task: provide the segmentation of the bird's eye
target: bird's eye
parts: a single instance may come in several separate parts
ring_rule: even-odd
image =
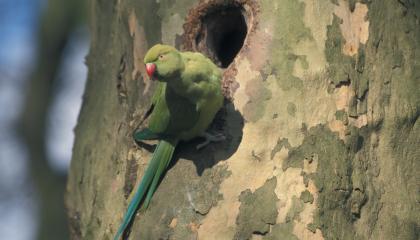
[[[162,59],[164,58],[163,55],[158,55],[160,56],[157,58]]]

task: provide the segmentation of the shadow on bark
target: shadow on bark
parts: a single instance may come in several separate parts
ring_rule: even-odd
[[[209,127],[208,131],[212,133],[222,133],[226,138],[226,140],[216,143],[212,143],[197,151],[196,146],[204,140],[201,138],[197,138],[187,142],[180,142],[177,147],[173,158],[167,170],[168,172],[177,163],[180,158],[190,160],[195,164],[198,176],[201,176],[205,169],[211,168],[219,162],[230,158],[237,150],[241,142],[243,133],[244,119],[239,111],[237,111],[231,101],[226,100],[224,106],[217,114],[211,126]],[[150,152],[153,152],[156,146],[142,142],[137,142],[138,146],[145,149]]]
[[[196,167],[197,173],[200,177],[206,168],[211,168],[219,162],[230,158],[237,150],[241,142],[243,133],[244,120],[240,112],[235,109],[233,103],[229,101],[226,101],[225,105],[218,113],[208,131],[213,132],[222,133],[226,138],[226,140],[216,143],[211,143],[201,150],[197,150],[196,146],[201,143],[204,139],[198,138],[188,142],[184,142],[180,144],[175,154],[175,156],[169,167],[169,170],[181,158],[193,161]]]

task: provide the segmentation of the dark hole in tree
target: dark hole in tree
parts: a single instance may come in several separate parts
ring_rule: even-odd
[[[200,45],[200,41],[205,40],[205,44],[209,53],[219,66],[224,68],[228,67],[243,46],[247,31],[247,24],[243,14],[244,10],[241,6],[221,6],[216,8],[205,16],[203,20],[203,31],[201,36],[197,40],[197,44]]]

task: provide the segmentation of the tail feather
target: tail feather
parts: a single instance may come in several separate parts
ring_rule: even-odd
[[[161,138],[161,136],[158,136],[160,135],[153,132],[149,129],[148,128],[144,128],[144,129],[134,131],[133,137],[136,141],[151,140],[155,140]]]
[[[123,219],[123,221],[116,234],[114,240],[118,240],[124,232],[127,227],[131,221],[140,203],[144,198],[147,190],[147,195],[143,205],[142,209],[147,209],[147,208],[159,181],[162,174],[167,167],[172,157],[176,144],[177,143],[171,143],[162,139],[158,144],[154,152],[149,164],[138,188],[128,207],[127,211]]]
[[[163,154],[155,175],[151,184],[148,190],[148,192],[142,206],[142,209],[147,209],[147,208],[154,193],[161,177],[162,173],[164,172],[168,165],[171,159],[172,155],[174,151],[174,148],[167,148]]]

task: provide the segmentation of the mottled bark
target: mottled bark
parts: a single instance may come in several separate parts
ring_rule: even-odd
[[[76,131],[76,140],[68,185],[67,203],[73,239],[110,239],[119,225],[128,203],[151,155],[150,148],[136,146],[130,136],[148,107],[153,86],[145,77],[142,59],[148,47],[160,42],[203,52],[217,61],[223,60],[210,34],[226,34],[212,27],[210,15],[225,8],[240,8],[247,24],[245,44],[224,73],[224,86],[228,101],[216,119],[213,128],[222,130],[227,137],[225,142],[211,145],[201,151],[194,150],[195,142],[181,144],[147,211],[137,214],[128,239],[418,239],[420,221],[419,202],[419,108],[420,4],[413,1],[374,0],[370,1],[317,1],[313,0],[211,1],[186,0],[126,1],[92,1],[91,16],[92,44],[88,58],[89,76],[83,105]]]

